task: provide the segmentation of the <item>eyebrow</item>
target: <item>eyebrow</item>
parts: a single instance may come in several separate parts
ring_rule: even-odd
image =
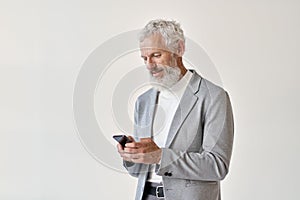
[[[152,53],[151,53],[149,57],[150,57],[156,54],[162,54],[161,51],[157,51]],[[142,58],[148,57],[146,56],[141,55],[141,59]]]

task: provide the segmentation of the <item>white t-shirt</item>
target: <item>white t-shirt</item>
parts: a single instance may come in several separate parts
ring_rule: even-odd
[[[168,133],[176,111],[180,102],[182,96],[192,76],[192,72],[187,71],[185,75],[174,85],[168,90],[161,90],[158,97],[158,102],[156,106],[153,125],[153,131],[152,136],[155,143],[160,147],[164,147]],[[154,171],[155,165],[152,165],[149,174],[147,181],[159,183],[162,182],[162,177],[157,175]]]

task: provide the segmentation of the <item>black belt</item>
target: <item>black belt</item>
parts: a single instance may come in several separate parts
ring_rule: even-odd
[[[158,183],[146,182],[144,192],[144,194],[147,194],[155,196],[158,198],[164,198],[164,196],[163,185]]]

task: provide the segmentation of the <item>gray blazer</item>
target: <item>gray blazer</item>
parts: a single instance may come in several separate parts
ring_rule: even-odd
[[[232,150],[234,131],[233,117],[231,105],[227,92],[205,79],[201,77],[195,71],[191,70],[193,74],[177,109],[168,134],[165,147],[162,150],[162,155],[161,162],[155,166],[156,172],[163,180],[165,200],[221,200],[220,187],[220,180],[224,179],[228,171]],[[157,99],[157,90],[151,89],[139,96],[135,106],[135,123],[134,136],[136,140],[146,137],[151,137],[153,119],[155,107]],[[124,166],[132,176],[138,177],[138,182],[135,200],[141,200],[150,165],[144,164],[136,164],[129,162],[124,162]]]

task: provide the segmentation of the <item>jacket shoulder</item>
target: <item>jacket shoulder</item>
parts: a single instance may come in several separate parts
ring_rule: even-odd
[[[199,89],[199,95],[203,95],[212,98],[214,98],[221,95],[222,96],[227,94],[227,92],[221,87],[206,79],[202,77],[201,83]]]

